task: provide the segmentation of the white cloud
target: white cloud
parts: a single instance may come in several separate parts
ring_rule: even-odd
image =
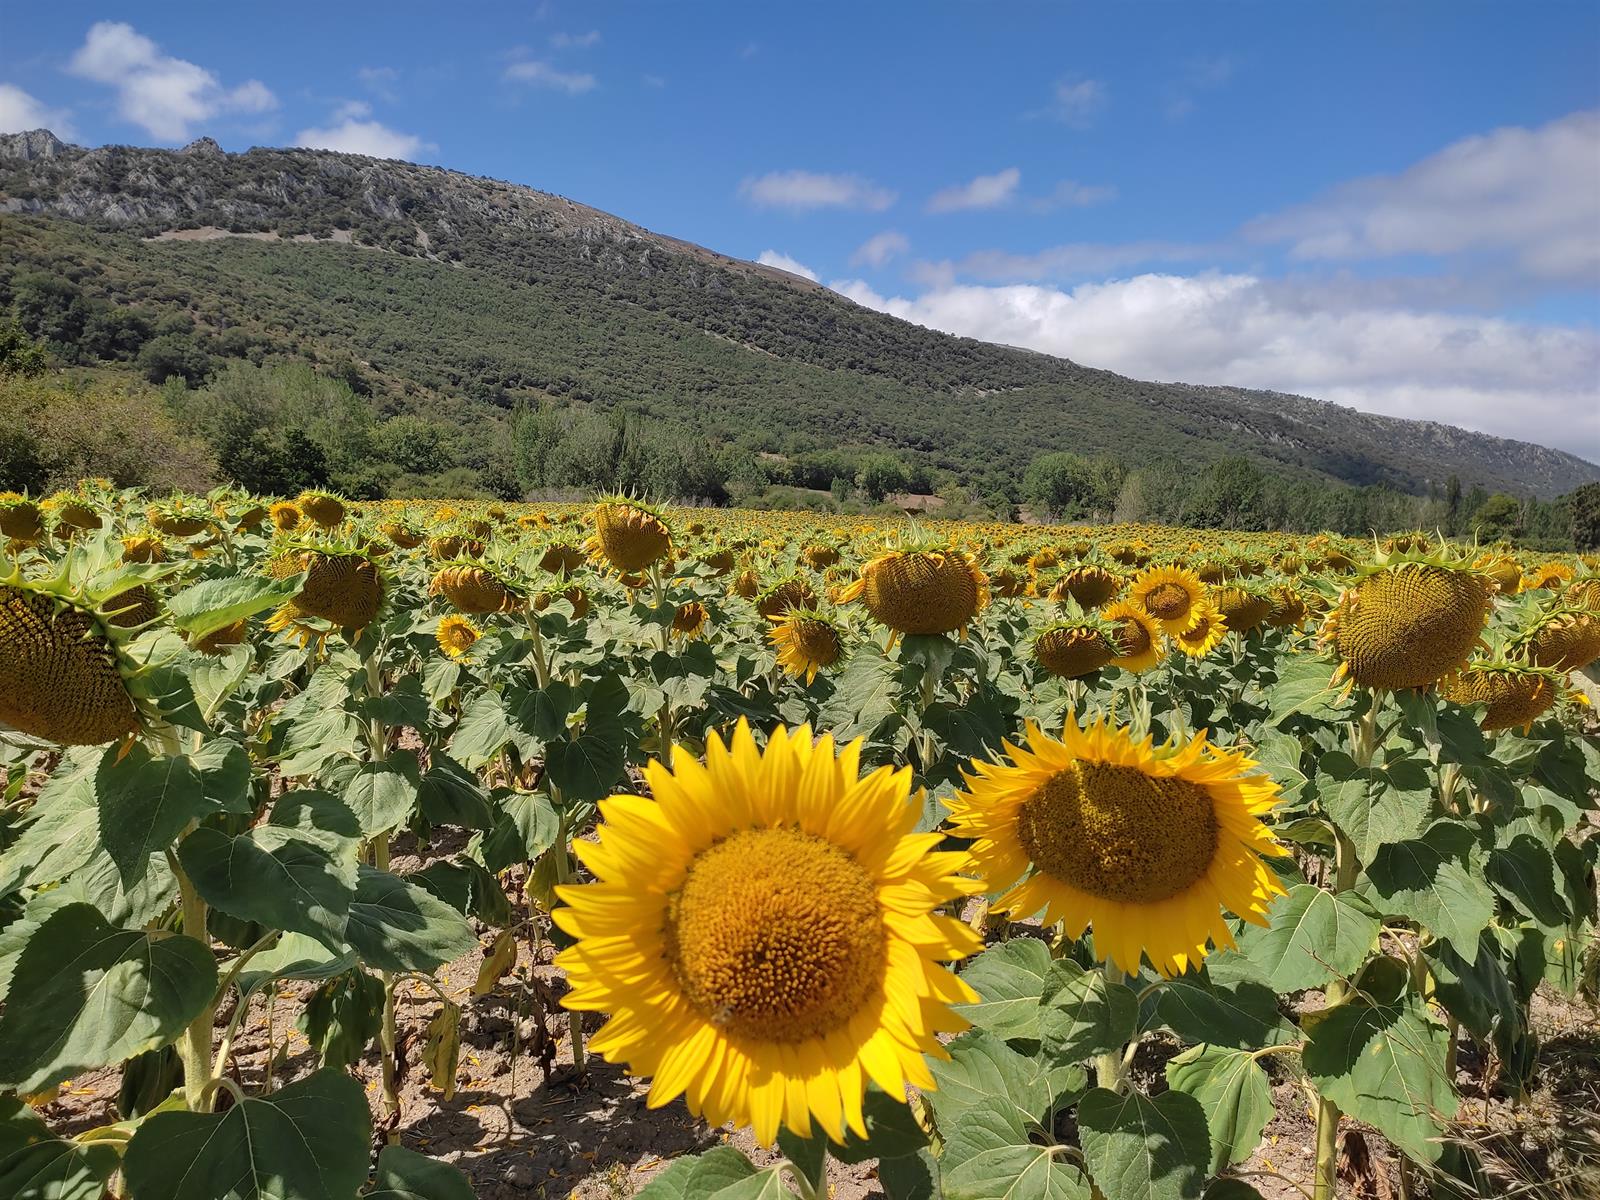
[[[1508,258],[1519,270],[1536,279],[1600,283],[1600,109],[1572,114],[1535,129],[1509,127],[1458,141],[1401,172],[1348,183],[1307,204],[1252,221],[1244,231],[1254,241],[1288,244],[1291,255],[1302,260],[1348,260],[1408,255]]]
[[[561,32],[552,35],[550,39],[552,46],[561,49],[573,48],[578,49],[587,49],[593,47],[601,42],[601,35],[599,31],[591,31],[581,34],[572,34]]]
[[[1058,279],[1079,279],[1152,263],[1190,262],[1214,254],[1214,248],[1196,245],[1149,240],[1123,243],[1067,243],[1024,254],[998,250],[975,250],[957,261],[924,265],[924,272],[933,265],[946,280],[962,277],[997,282],[1036,281]]]
[[[514,62],[505,69],[504,78],[509,81],[565,92],[570,95],[578,95],[592,90],[597,84],[596,77],[591,73],[562,71],[541,60]]]
[[[1061,180],[1048,196],[1035,198],[1028,202],[1028,207],[1038,213],[1048,213],[1061,208],[1086,207],[1108,202],[1116,198],[1118,193],[1116,187],[1109,185],[1090,185],[1071,180]]]
[[[882,212],[891,206],[897,197],[895,193],[857,175],[816,173],[803,170],[790,170],[745,179],[741,185],[740,194],[756,206],[804,211],[828,207]]]
[[[392,103],[398,100],[399,94],[396,86],[399,80],[400,72],[394,67],[364,67],[357,70],[357,77],[361,84],[383,100]]]
[[[767,249],[762,252],[756,261],[761,264],[788,272],[816,282],[818,278],[817,273],[792,257],[775,250]]]
[[[929,199],[926,210],[931,213],[990,209],[1002,206],[1013,200],[1021,179],[1021,171],[1014,166],[990,175],[980,175],[968,182],[943,189]]]
[[[1226,384],[1294,392],[1388,415],[1439,421],[1552,446],[1600,460],[1600,331],[1537,325],[1478,315],[1369,306],[1315,308],[1253,275],[1208,273],[1190,276],[1154,274],[1060,289],[1030,285],[940,287],[913,298],[882,296],[861,280],[835,282],[832,289],[863,304],[939,330],[1053,353],[1138,378]]]
[[[421,151],[437,149],[434,145],[417,136],[392,129],[375,120],[367,119],[371,107],[360,101],[350,101],[342,104],[334,111],[327,127],[302,129],[296,136],[294,144],[302,147],[365,155],[376,158],[414,160]]]
[[[1169,119],[1180,120],[1188,116],[1195,108],[1198,94],[1221,87],[1231,80],[1238,66],[1235,59],[1225,56],[1195,59],[1169,86],[1166,113]]]
[[[902,234],[892,229],[873,236],[861,245],[850,257],[850,265],[855,266],[867,265],[873,267],[882,267],[893,258],[909,250],[911,242]]]
[[[42,128],[48,129],[64,140],[71,141],[76,135],[69,110],[49,108],[20,88],[8,83],[0,83],[0,133],[17,133]]]
[[[1090,79],[1067,78],[1056,82],[1050,104],[1039,115],[1045,115],[1075,128],[1087,128],[1107,103],[1109,93],[1102,82]]]
[[[77,76],[113,87],[117,93],[117,111],[122,118],[141,127],[157,140],[182,141],[189,138],[194,124],[227,113],[260,113],[277,107],[275,95],[259,80],[249,80],[231,89],[224,88],[214,73],[190,62],[164,54],[156,44],[125,23],[101,21],[91,26],[84,43],[69,62],[68,70]]]

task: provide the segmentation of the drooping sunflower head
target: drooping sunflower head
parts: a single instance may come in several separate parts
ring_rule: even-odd
[[[121,559],[122,563],[147,564],[167,562],[168,558],[167,548],[160,537],[146,534],[129,536],[121,539],[122,548]]]
[[[1243,635],[1253,631],[1265,622],[1273,607],[1273,600],[1254,589],[1236,585],[1231,585],[1215,589],[1212,595],[1213,603],[1230,631]]]
[[[639,501],[614,496],[598,502],[591,515],[596,530],[587,543],[591,553],[620,573],[642,571],[669,555],[671,548],[671,532],[664,515],[654,508]]]
[[[567,542],[553,542],[545,548],[539,560],[539,567],[543,570],[556,575],[571,574],[577,571],[587,559],[580,548]]]
[[[390,520],[379,525],[379,531],[396,549],[407,550],[414,549],[422,545],[426,539],[422,533],[404,521],[398,520]]]
[[[297,497],[296,505],[302,514],[324,529],[334,529],[344,521],[346,514],[346,505],[342,498],[330,492],[318,490],[306,490]]]
[[[40,583],[26,580],[15,574],[0,581],[0,721],[28,735],[65,745],[99,745],[135,732],[140,725],[137,705],[128,685],[135,670],[121,649],[120,634],[84,595],[71,593],[62,579]]]
[[[1211,653],[1227,635],[1228,627],[1225,619],[1208,598],[1196,607],[1194,621],[1188,628],[1174,635],[1172,641],[1182,653],[1192,658],[1202,658]]]
[[[702,636],[709,621],[709,613],[700,601],[687,601],[677,606],[674,612],[671,628],[671,636],[688,640]]]
[[[620,794],[602,802],[598,842],[577,842],[577,853],[598,883],[559,887],[555,922],[577,942],[557,957],[571,984],[566,1007],[611,1014],[590,1048],[635,1074],[654,1076],[647,1103],[656,1108],[683,1094],[690,1110],[713,1123],[752,1124],[757,1142],[770,1146],[781,1126],[808,1137],[814,1124],[833,1139],[864,1130],[862,1102],[869,1078],[892,1096],[935,1085],[924,1058],[947,1056],[937,1035],[966,1027],[948,1006],[976,998],[970,987],[940,965],[978,950],[981,941],[967,926],[935,910],[982,885],[957,875],[963,856],[936,850],[940,835],[913,833],[921,806],[910,796],[910,774],[885,767],[862,777],[859,742],[838,751],[829,736],[814,740],[810,728],[776,729],[762,752],[742,720],[729,747],[713,731],[704,764],[675,748],[671,769],[654,760],[644,768],[652,799]]]
[[[91,531],[102,528],[103,520],[96,508],[77,494],[70,492],[62,492],[51,498],[51,508],[57,525],[72,531]]]
[[[450,614],[441,618],[435,633],[435,639],[442,652],[452,659],[461,659],[480,638],[481,632],[472,622],[459,615]]]
[[[1105,568],[1094,564],[1080,564],[1069,569],[1060,575],[1048,593],[1048,598],[1059,606],[1071,600],[1085,610],[1099,609],[1114,600],[1124,588],[1125,582],[1120,576]]]
[[[1487,576],[1468,567],[1439,560],[1403,560],[1372,570],[1343,595],[1324,621],[1321,640],[1340,657],[1340,675],[1363,687],[1386,690],[1428,687],[1466,663],[1479,642],[1492,605],[1493,586]]]
[[[1456,704],[1483,704],[1487,708],[1480,727],[1488,731],[1527,727],[1555,704],[1563,683],[1563,676],[1556,670],[1503,661],[1499,662],[1475,662],[1447,677],[1440,683],[1440,694]]]
[[[191,644],[195,650],[208,656],[222,656],[228,648],[245,643],[248,635],[249,623],[248,619],[242,618],[212,630],[192,640]]]
[[[837,664],[844,656],[844,635],[837,624],[814,609],[792,609],[781,615],[769,619],[773,622],[767,636],[774,648],[779,665],[790,676],[803,677],[808,686],[814,681],[817,674]]]
[[[1519,563],[1510,555],[1487,552],[1478,556],[1473,562],[1474,569],[1480,570],[1494,582],[1500,594],[1507,596],[1516,595],[1522,588],[1523,572]]]
[[[1113,662],[1121,649],[1120,628],[1107,622],[1089,617],[1057,622],[1042,630],[1032,642],[1032,658],[1053,675],[1067,679],[1076,679],[1092,674]]]
[[[756,605],[758,614],[769,619],[781,616],[794,609],[814,610],[818,603],[818,595],[808,579],[796,574],[773,584],[761,591]]]
[[[151,506],[146,513],[148,523],[159,532],[171,537],[186,538],[195,536],[205,531],[210,523],[208,515],[191,508],[179,499]]]
[[[377,616],[386,595],[385,579],[377,564],[367,552],[357,549],[318,546],[286,550],[270,561],[269,572],[275,578],[285,578],[304,571],[307,575],[300,592],[283,606],[269,623],[269,628],[284,629],[305,616],[328,621],[337,628],[351,630],[365,628]]]
[[[1205,596],[1205,586],[1192,571],[1173,566],[1147,568],[1129,584],[1127,599],[1159,623],[1166,632],[1174,634],[1188,627],[1196,607]]]
[[[732,572],[736,563],[735,554],[730,550],[722,548],[703,555],[700,561],[717,577],[724,576]]]
[[[44,538],[46,534],[43,512],[38,504],[22,495],[12,492],[0,494],[0,535],[19,545],[32,544]]]
[[[1241,752],[1212,746],[1203,733],[1187,742],[1155,746],[1101,720],[1084,729],[1069,715],[1060,740],[1028,723],[1025,748],[1006,744],[1007,763],[975,763],[950,811],[955,834],[974,840],[970,852],[991,889],[1006,889],[996,907],[1022,917],[1041,911],[1046,925],[1060,920],[1073,938],[1092,926],[1096,955],[1132,975],[1143,957],[1165,976],[1181,973],[1204,958],[1210,946],[1234,945],[1222,910],[1263,925],[1268,904],[1284,889],[1260,858],[1279,851],[1262,819],[1278,802],[1277,786]]]
[[[1101,613],[1102,618],[1113,627],[1118,652],[1112,661],[1114,665],[1134,673],[1140,673],[1160,663],[1165,657],[1162,629],[1158,623],[1139,606],[1125,599],[1107,607]]]
[[[160,610],[155,596],[147,585],[137,584],[108,597],[102,604],[101,611],[111,625],[126,629],[142,626],[158,618]]]
[[[1529,627],[1515,638],[1512,644],[1534,665],[1548,668],[1564,673],[1582,669],[1600,657],[1600,611],[1558,604],[1544,609]]]
[[[1297,589],[1287,584],[1272,587],[1269,594],[1272,606],[1266,618],[1267,624],[1278,630],[1299,629],[1309,619],[1310,611],[1305,599]]]
[[[1568,585],[1562,593],[1561,601],[1564,606],[1583,609],[1600,614],[1600,574],[1577,579]]]
[[[289,533],[294,531],[299,525],[302,519],[301,511],[292,503],[287,501],[278,501],[270,505],[268,510],[270,518],[276,530],[281,533]]]
[[[1006,599],[1019,598],[1027,595],[1030,581],[1026,575],[1006,565],[989,574],[989,584],[991,592],[994,596]]]
[[[820,572],[838,563],[842,557],[840,551],[834,546],[814,543],[803,548],[799,559],[807,566]]]
[[[587,589],[576,583],[566,582],[555,584],[534,594],[531,601],[533,609],[537,612],[546,612],[551,604],[558,600],[566,600],[571,607],[574,620],[583,620],[591,610],[591,600]]]
[[[987,577],[964,551],[952,550],[898,550],[882,555],[864,565],[859,578],[841,595],[842,602],[849,603],[859,598],[872,618],[892,631],[893,635],[933,635],[964,631],[988,602]]]
[[[492,613],[520,611],[525,601],[523,590],[486,564],[475,561],[459,561],[441,567],[433,576],[428,589],[430,595],[442,596],[460,612],[479,615]]]
[[[1575,573],[1574,569],[1566,563],[1555,561],[1547,561],[1536,565],[1526,572],[1521,581],[1521,591],[1545,590],[1558,591],[1573,580]]]

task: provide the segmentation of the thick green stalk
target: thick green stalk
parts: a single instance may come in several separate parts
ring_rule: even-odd
[[[1327,1097],[1319,1095],[1316,1112],[1316,1151],[1313,1192],[1314,1200],[1336,1200],[1337,1139],[1341,1113],[1337,1105]],[[1359,867],[1354,846],[1343,832],[1336,829],[1336,864],[1335,893],[1347,891],[1355,885]],[[1330,1006],[1343,1000],[1348,988],[1346,980],[1336,979],[1328,985],[1324,996]],[[1370,737],[1370,728],[1363,731]],[[1370,762],[1371,748],[1366,761]]]
[[[209,1098],[206,1091],[213,1075],[212,1038],[217,999],[213,998],[185,1029],[178,1047],[184,1071],[185,1100],[189,1108],[194,1112],[208,1111]],[[183,870],[176,855],[170,855],[169,860],[178,881],[184,934],[195,939],[209,948],[210,942],[206,929],[207,907]]]
[[[1127,1048],[1118,1048],[1097,1056],[1094,1061],[1097,1085],[1119,1094],[1125,1092],[1128,1086],[1127,1057]],[[1109,987],[1121,987],[1124,980],[1123,972],[1108,958],[1103,965],[1104,976]]]

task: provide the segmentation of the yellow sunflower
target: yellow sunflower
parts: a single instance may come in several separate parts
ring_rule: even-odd
[[[618,497],[602,500],[590,514],[596,530],[585,545],[597,560],[607,563],[619,573],[640,572],[667,556],[671,550],[671,532],[662,514],[640,502]]]
[[[691,640],[702,635],[709,621],[709,614],[704,605],[698,601],[689,601],[677,606],[672,621],[671,632],[673,637]]]
[[[1194,658],[1201,658],[1211,653],[1227,635],[1228,629],[1226,621],[1209,600],[1204,600],[1195,609],[1193,622],[1189,628],[1174,635],[1173,640],[1180,652]]]
[[[813,683],[818,672],[833,666],[844,656],[844,638],[837,625],[814,611],[791,610],[783,615],[769,618],[774,624],[767,634],[776,652],[777,661],[784,672],[795,677],[803,677],[807,686]]]
[[[1127,600],[1153,618],[1170,634],[1176,634],[1187,628],[1198,605],[1205,596],[1205,586],[1191,570],[1173,566],[1149,568],[1140,573],[1129,586]]]
[[[858,579],[841,594],[840,603],[850,603],[859,597],[873,619],[891,630],[890,645],[902,635],[966,634],[966,628],[989,601],[987,577],[966,552],[953,550],[889,552],[865,564]]]
[[[1102,617],[1116,627],[1116,637],[1120,653],[1112,659],[1112,664],[1134,673],[1140,673],[1160,663],[1166,656],[1159,624],[1140,607],[1129,601],[1120,601],[1103,610]]]
[[[1131,975],[1138,971],[1142,953],[1165,976],[1182,973],[1205,956],[1209,945],[1233,946],[1223,909],[1259,925],[1281,886],[1260,855],[1277,853],[1277,845],[1260,819],[1278,803],[1277,787],[1242,752],[1214,747],[1203,732],[1186,743],[1154,746],[1100,720],[1084,730],[1070,714],[1060,741],[1028,722],[1027,749],[1006,744],[1011,763],[977,763],[951,808],[955,834],[972,839],[971,855],[991,889],[1008,889],[995,907],[1023,917],[1043,909],[1046,923],[1060,922],[1073,938],[1092,925],[1096,954]]]
[[[1564,563],[1549,561],[1535,566],[1524,575],[1521,582],[1521,591],[1544,590],[1559,590],[1574,579],[1575,572],[1572,567]]]
[[[864,1136],[862,1103],[868,1079],[898,1097],[908,1083],[925,1090],[934,1086],[924,1056],[947,1057],[937,1035],[967,1027],[948,1006],[976,999],[970,987],[940,965],[980,949],[979,936],[936,908],[983,886],[957,875],[965,856],[936,850],[941,835],[913,833],[921,808],[905,769],[860,774],[860,741],[837,751],[828,735],[814,742],[810,728],[776,729],[763,753],[742,720],[729,747],[711,733],[704,764],[676,747],[671,770],[656,760],[644,768],[653,799],[621,794],[602,801],[598,842],[575,842],[577,854],[599,883],[559,887],[555,922],[578,941],[555,959],[570,981],[567,1008],[612,1014],[590,1048],[636,1074],[654,1076],[647,1103],[656,1108],[683,1094],[690,1110],[714,1124],[751,1124],[757,1141],[770,1146],[781,1125],[808,1137],[813,1123],[837,1140],[849,1129]]]
[[[435,634],[435,638],[441,650],[450,658],[457,659],[464,657],[481,636],[481,631],[470,621],[463,617],[451,614],[441,618]]]

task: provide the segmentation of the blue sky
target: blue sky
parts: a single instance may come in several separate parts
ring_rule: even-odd
[[[1590,3],[976,3],[546,3],[364,6],[329,4],[28,4],[0,0],[0,131],[45,124],[83,144],[177,145],[206,133],[233,151],[253,145],[319,145],[433,163],[558,192],[675,236],[812,275],[853,299],[939,328],[1046,350],[1139,377],[1268,387],[1545,442],[1600,460],[1600,5]]]

